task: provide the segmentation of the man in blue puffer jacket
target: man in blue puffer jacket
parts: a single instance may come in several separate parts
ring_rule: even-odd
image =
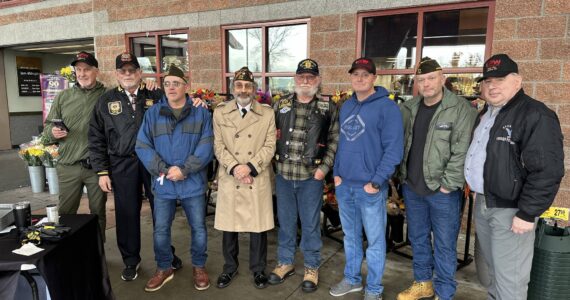
[[[334,167],[334,179],[344,237],[344,246],[346,259],[344,278],[330,289],[330,295],[339,296],[362,290],[361,264],[363,259],[362,238],[362,228],[364,228],[368,242],[366,253],[368,272],[364,300],[380,300],[383,289],[382,281],[386,252],[385,234],[386,222],[386,202],[388,187],[388,181],[403,157],[403,126],[402,119],[398,106],[388,98],[388,91],[382,87],[373,87],[377,76],[374,63],[369,58],[360,58],[353,62],[349,72],[354,95],[341,107],[339,120],[340,128],[339,142]]]
[[[206,108],[192,106],[192,99],[184,93],[189,87],[183,72],[172,64],[164,80],[165,97],[147,111],[137,138],[136,151],[140,159],[153,178],[152,188],[155,196],[154,213],[155,222],[154,233],[154,247],[157,269],[154,275],[145,286],[145,290],[149,292],[156,291],[173,278],[171,242],[171,227],[176,207],[176,200],[180,201],[191,228],[191,251],[195,289],[206,290],[210,285],[205,266],[207,255],[207,235],[205,223],[205,194],[207,187],[206,167],[213,158],[213,133],[211,116]]]

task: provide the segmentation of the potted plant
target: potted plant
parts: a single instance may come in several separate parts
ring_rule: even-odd
[[[56,168],[57,162],[59,158],[58,145],[52,144],[53,145],[48,145],[44,147],[43,165],[45,166],[45,170],[50,194],[59,194],[59,186]]]
[[[20,145],[19,155],[23,160],[27,162],[33,194],[43,192],[45,185],[45,173],[44,169],[42,165],[42,160],[45,154],[44,146],[42,145],[37,137],[33,137],[35,138],[30,142],[26,143]]]

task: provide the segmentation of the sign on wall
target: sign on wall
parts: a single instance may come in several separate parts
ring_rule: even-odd
[[[41,58],[33,57],[21,57],[17,56],[16,59],[18,86],[19,96],[41,96],[41,88],[40,77],[42,66]]]
[[[48,115],[54,100],[57,94],[66,88],[66,80],[62,76],[51,74],[40,74],[41,86],[41,93],[43,105],[43,120],[44,124]]]

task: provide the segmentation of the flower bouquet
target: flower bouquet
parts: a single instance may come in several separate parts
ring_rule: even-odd
[[[53,145],[45,146],[44,149],[44,154],[42,162],[46,168],[52,168],[56,167],[59,157],[59,149],[58,145],[54,144]]]
[[[336,103],[339,107],[347,100],[351,97],[353,92],[350,90],[345,91],[343,90],[339,90],[337,89],[331,96],[330,100],[331,100]]]
[[[220,96],[212,90],[199,88],[200,89],[192,90],[190,94],[192,98],[198,98],[206,102],[208,106],[212,109],[214,109],[217,105],[218,104],[223,101],[223,97]]]
[[[20,145],[20,149],[18,153],[21,159],[27,162],[28,166],[42,166],[42,162],[45,155],[45,151],[44,147],[41,143],[34,141],[29,142]]]
[[[76,81],[76,76],[74,71],[72,67],[71,66],[67,66],[60,69],[59,74],[71,83],[77,82]]]
[[[264,92],[260,89],[258,89],[255,96],[255,100],[260,103],[263,104],[272,105],[272,100],[271,93],[270,91]]]

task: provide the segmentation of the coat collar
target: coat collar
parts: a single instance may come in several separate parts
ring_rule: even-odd
[[[253,99],[251,107],[245,118],[242,118],[237,105],[236,100],[231,100],[224,105],[222,112],[225,118],[232,122],[237,129],[237,133],[243,130],[251,125],[256,123],[262,115],[262,109],[261,104],[254,100]]]

